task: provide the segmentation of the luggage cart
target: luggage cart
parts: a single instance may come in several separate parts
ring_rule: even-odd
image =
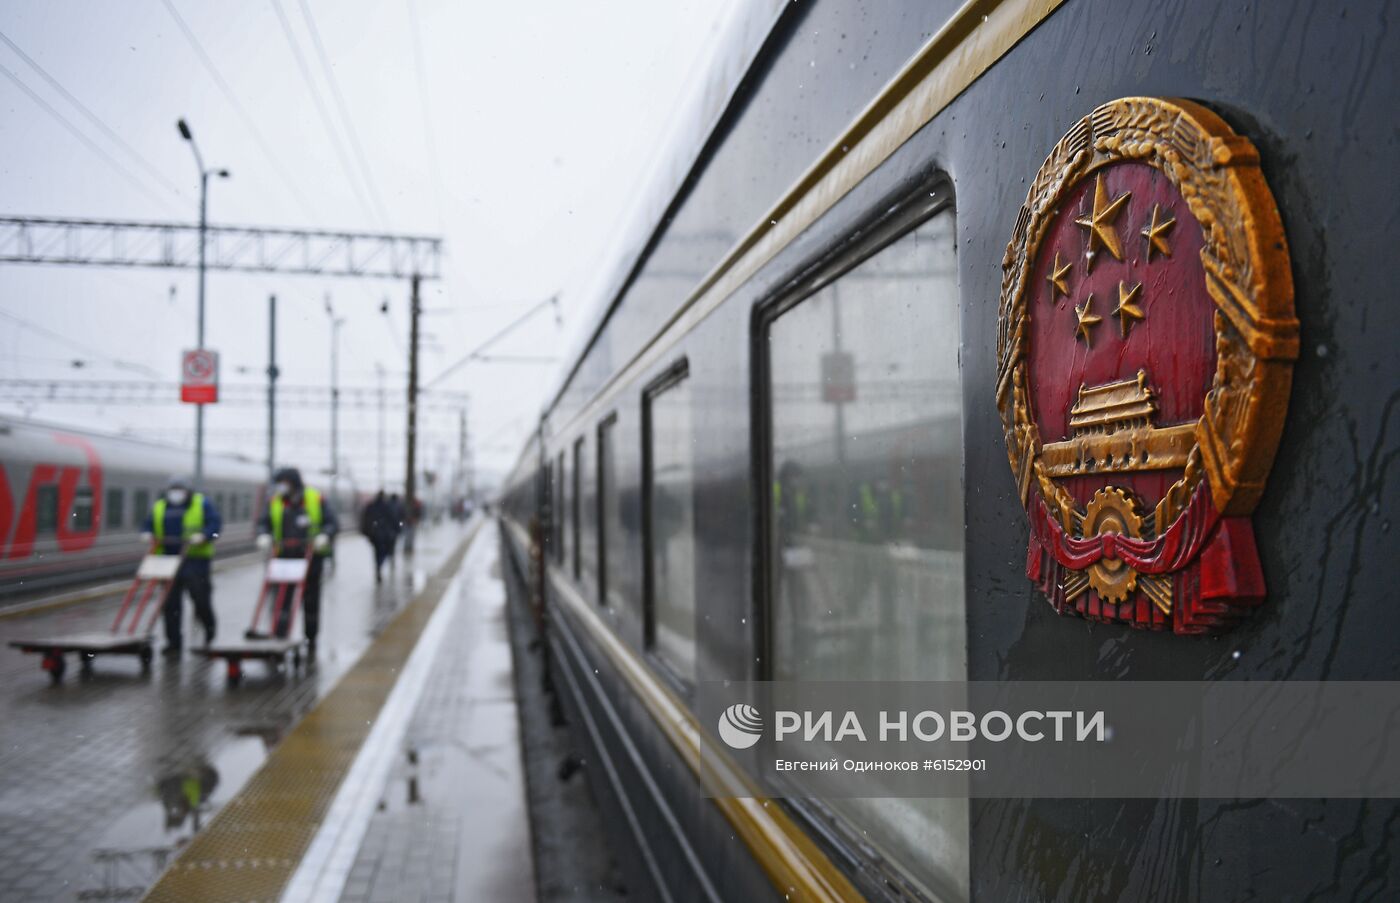
[[[250,627],[245,633],[243,641],[224,644],[216,644],[194,650],[207,658],[223,658],[227,665],[227,681],[230,687],[239,685],[243,676],[243,661],[250,659],[264,660],[270,669],[278,669],[291,657],[293,668],[300,668],[302,659],[302,640],[292,638],[314,548],[308,547],[307,555],[301,558],[269,558]],[[275,589],[275,602],[268,612],[268,631],[259,630],[259,625],[270,591]],[[277,636],[277,624],[288,605],[286,636]]]
[[[76,653],[83,677],[91,675],[93,662],[98,655],[134,655],[138,657],[143,675],[149,673],[153,656],[153,631],[184,558],[183,551],[178,555],[147,554],[142,560],[109,631],[93,631],[65,636],[47,637],[11,641],[9,645],[24,652],[42,655],[41,667],[49,673],[52,684],[58,685],[66,672],[65,654]],[[160,598],[145,623],[144,630],[140,630],[143,612],[156,594]],[[140,596],[134,608],[131,601]]]

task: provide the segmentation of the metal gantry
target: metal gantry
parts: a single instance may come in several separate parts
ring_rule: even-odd
[[[21,404],[83,404],[99,406],[144,405],[179,402],[180,386],[174,382],[129,380],[121,381],[66,379],[2,379],[0,383],[0,403]],[[277,386],[277,404],[298,408],[328,408],[332,401],[331,390],[326,386],[286,385]],[[266,407],[268,390],[265,384],[221,384],[219,404],[240,407]],[[421,409],[458,412],[469,402],[466,392],[421,391],[417,405]],[[366,410],[376,409],[382,401],[378,386],[343,386],[338,389],[341,404],[355,409]]]
[[[218,225],[183,223],[0,215],[0,264],[23,264],[200,270],[216,271],[340,277],[407,279],[411,284],[411,330],[413,338],[409,351],[408,436],[406,460],[406,498],[414,502],[417,443],[414,436],[418,398],[419,321],[422,311],[419,289],[423,280],[441,280],[442,238],[433,236],[327,230]],[[66,387],[52,381],[43,389],[14,380],[0,391],[0,399],[21,402],[71,400],[75,403],[119,404],[133,392],[146,391],[127,384],[102,400],[92,400],[95,387]],[[274,465],[276,392],[275,360],[270,360],[267,389],[269,469]],[[189,140],[188,130],[182,119],[180,133]],[[198,347],[205,345],[201,326]],[[203,455],[196,451],[196,471]],[[202,179],[208,179],[200,160]],[[49,393],[36,398],[33,392]]]
[[[206,269],[218,271],[406,279],[416,275],[429,281],[441,278],[442,239],[433,236],[221,225],[209,225],[206,230]],[[182,223],[13,216],[0,216],[0,263],[198,269],[199,254],[199,224]]]

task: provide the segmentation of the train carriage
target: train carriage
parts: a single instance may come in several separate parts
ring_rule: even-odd
[[[171,475],[189,472],[190,455],[180,450],[130,437],[119,437],[33,421],[0,418],[0,598],[104,576],[130,575],[145,550],[139,539],[142,523]],[[265,467],[233,457],[211,456],[202,489],[216,504],[225,522],[219,546],[226,551],[249,547],[265,492]]]
[[[714,732],[691,713],[696,684],[714,680],[1397,680],[1400,670],[1386,569],[1396,508],[1396,305],[1389,303],[1381,237],[1392,216],[1399,47],[1384,4],[972,0],[966,3],[750,3],[738,18],[639,215],[595,280],[599,317],[548,403],[501,496],[502,541],[520,602],[539,607],[555,685],[630,883],[644,899],[1103,900],[1388,899],[1400,884],[1393,799],[841,800],[797,793],[782,802],[711,798],[696,764]]]

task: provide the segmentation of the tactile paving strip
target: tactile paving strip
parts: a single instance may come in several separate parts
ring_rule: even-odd
[[[455,549],[417,598],[394,618],[340,682],[277,746],[261,769],[176,858],[144,899],[153,903],[247,903],[278,900],[313,839],[342,782],[429,619],[461,564],[479,525]]]

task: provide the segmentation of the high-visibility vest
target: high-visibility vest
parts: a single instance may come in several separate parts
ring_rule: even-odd
[[[793,514],[798,523],[806,520],[808,496],[805,489],[799,487],[792,493],[794,504]],[[773,484],[774,507],[778,512],[783,512],[783,486],[780,480],[775,480]]]
[[[306,486],[303,490],[303,504],[310,522],[308,533],[308,539],[312,538],[321,531],[323,520],[323,506],[320,491]],[[273,497],[269,504],[269,515],[274,543],[280,547],[283,535],[283,521],[286,504],[281,495]],[[327,548],[316,553],[323,556],[329,554],[331,549]]]
[[[861,509],[864,517],[871,525],[877,524],[880,513],[880,505],[870,484],[864,482],[859,488]]]
[[[204,532],[204,496],[200,493],[194,493],[184,512],[182,519],[182,538],[187,540],[194,534]],[[155,502],[152,509],[153,532],[158,548],[163,548],[165,521],[168,502],[163,496]],[[202,543],[186,545],[185,557],[194,558],[209,559],[213,557],[214,548],[212,541],[207,540]]]

